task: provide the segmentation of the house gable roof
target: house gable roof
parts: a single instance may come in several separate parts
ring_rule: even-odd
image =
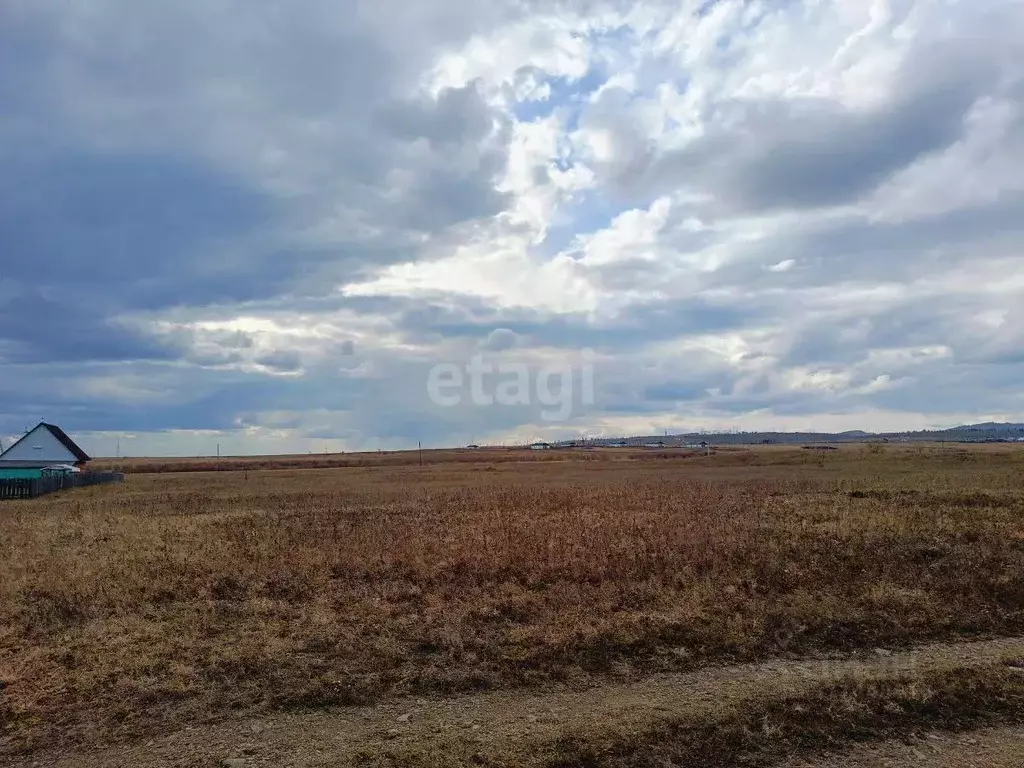
[[[55,425],[44,423],[40,423],[0,454],[0,461],[3,461],[3,456],[15,450],[13,449],[40,429],[45,429],[74,456],[80,462],[87,462],[92,458],[87,454],[59,427]]]

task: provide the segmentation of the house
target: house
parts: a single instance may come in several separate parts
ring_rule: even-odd
[[[61,428],[51,424],[40,423],[0,455],[0,479],[33,479],[42,477],[44,473],[69,472],[81,468],[91,459]]]
[[[532,450],[547,450],[553,448],[550,444],[546,442],[535,442],[528,447]]]

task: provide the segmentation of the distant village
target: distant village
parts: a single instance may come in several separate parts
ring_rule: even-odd
[[[528,445],[531,450],[544,450],[586,448],[641,448],[656,449],[671,448],[704,449],[710,446],[737,445],[803,445],[810,447],[818,445],[852,443],[900,443],[923,442],[978,443],[1024,443],[1024,423],[987,423],[954,427],[946,430],[931,430],[903,432],[872,433],[858,430],[838,433],[812,432],[701,432],[670,435],[603,438],[581,438],[551,442],[537,441]],[[482,447],[473,443],[467,448],[474,449]]]

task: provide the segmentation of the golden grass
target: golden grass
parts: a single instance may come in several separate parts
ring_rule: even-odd
[[[523,685],[554,679],[687,668],[700,663],[863,647],[969,634],[1020,632],[1024,626],[1024,491],[1019,487],[1024,451],[899,447],[882,452],[852,447],[822,457],[791,449],[725,451],[711,457],[595,451],[539,460],[509,451],[493,462],[434,453],[428,466],[381,465],[332,469],[134,474],[124,486],[93,488],[0,506],[0,753],[150,732],[233,712],[364,702],[399,693],[440,692]]]

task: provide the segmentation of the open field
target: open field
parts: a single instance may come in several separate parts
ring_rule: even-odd
[[[429,465],[441,463],[474,464],[517,463],[551,461],[635,461],[703,458],[705,450],[670,447],[658,449],[632,448],[581,448],[532,451],[521,448],[490,447],[477,449],[425,449],[421,451],[385,451],[248,456],[156,458],[104,458],[95,460],[91,466],[97,469],[122,471],[136,474],[215,471],[252,471],[278,469],[316,469]],[[1005,456],[1024,450],[1024,445],[932,443],[883,444],[843,443],[834,446],[847,457],[869,455],[884,451],[890,456],[900,458],[927,457],[948,461],[981,454]],[[802,464],[815,461],[821,453],[798,450],[799,446],[776,445],[714,446],[715,466],[757,465],[762,466]]]
[[[329,468],[236,460],[235,471],[184,471],[187,462],[125,462],[134,473],[123,486],[86,489],[29,501],[0,503],[0,759],[42,760],[105,743],[143,744],[196,724],[304,717],[339,705],[352,713],[491,690],[514,696],[557,688],[625,685],[727,664],[830,658],[922,643],[1024,635],[1024,450],[1016,447],[850,446],[823,454],[778,447],[721,451],[709,457],[673,451],[429,452],[423,467],[415,453],[329,457],[365,463]],[[891,700],[943,726],[986,723],[989,711],[1008,721],[1024,714],[1021,675],[985,665],[968,673],[961,658],[954,669],[902,670],[888,678],[852,678],[800,692],[802,705],[819,709],[831,700],[869,703],[837,711],[835,727],[822,741],[850,736],[842,712],[861,712],[862,738]],[[666,741],[662,728],[685,734],[690,725],[659,725],[654,702],[647,723],[615,738],[604,732],[570,736],[550,728],[530,759],[546,765],[648,765],[666,759],[706,766],[683,738],[667,756],[636,740]],[[699,721],[732,744],[749,719],[795,711],[774,701]],[[397,764],[498,761],[499,757],[402,742]],[[363,754],[364,762],[388,762],[386,751]],[[782,757],[785,739],[759,754]],[[1024,656],[1022,643],[1002,649]]]

